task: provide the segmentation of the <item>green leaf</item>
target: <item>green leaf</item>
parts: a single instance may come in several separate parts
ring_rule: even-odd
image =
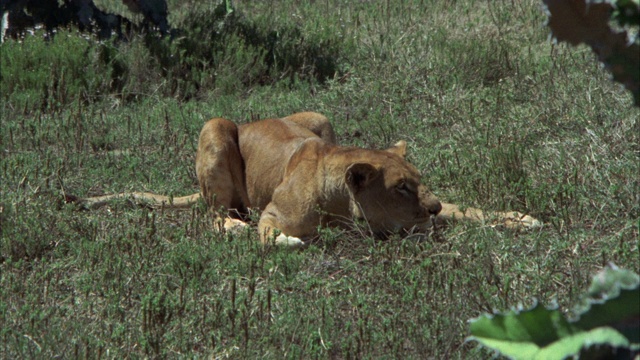
[[[559,339],[566,338],[576,331],[558,309],[546,309],[538,304],[532,308],[522,311],[513,310],[505,314],[485,315],[471,321],[470,327],[472,336],[468,337],[467,341],[477,341],[482,345],[498,351],[505,356],[516,359],[535,359],[548,346],[556,343]]]
[[[531,341],[516,341],[512,339],[479,336],[472,328],[472,336],[468,337],[466,341],[477,341],[484,346],[496,350],[501,354],[513,359],[531,360],[538,359],[563,359],[577,354],[586,347],[596,349],[600,346],[607,346],[613,349],[618,348],[627,349],[630,344],[626,337],[615,329],[608,327],[601,327],[586,331],[579,331],[566,336],[561,337],[545,346],[540,346]],[[480,330],[485,327],[486,323],[477,325]],[[548,312],[554,312],[551,310],[545,310]]]
[[[561,359],[578,356],[586,358],[610,357],[637,352],[640,347],[640,291],[639,287],[640,277],[632,272],[611,265],[595,276],[579,319],[572,321],[567,320],[557,308],[547,309],[537,303],[533,308],[522,311],[513,310],[504,314],[484,315],[471,321],[470,326],[471,335],[466,341],[476,341],[484,346],[495,350],[508,357],[515,359]]]
[[[615,348],[620,347],[629,347],[629,342],[625,337],[613,328],[606,327],[602,327],[583,332],[579,332],[555,342],[544,348],[534,355],[534,359],[563,359],[578,353],[585,347],[592,347],[595,345],[607,345]]]
[[[466,341],[476,341],[488,348],[498,351],[502,355],[514,359],[534,359],[536,355],[540,352],[540,347],[530,342],[520,342],[487,338],[483,338],[472,336],[466,339]]]
[[[572,334],[575,330],[564,317],[560,311],[556,309],[546,309],[542,306],[538,304],[532,308],[521,312],[513,310],[505,314],[498,314],[493,316],[487,315],[483,316],[471,321],[470,327],[471,333],[474,337],[481,338],[511,341],[522,343],[527,342],[531,343],[538,347],[542,347],[561,338]]]
[[[586,300],[586,306],[580,314],[580,319],[575,321],[575,325],[582,329],[587,330],[603,326],[610,326],[620,331],[631,343],[640,344],[640,276],[630,271],[618,268],[614,265],[610,265],[595,276],[589,290],[589,295]]]
[[[624,269],[620,269],[616,266],[611,264],[594,276],[588,294],[589,297],[594,299],[617,296],[621,288],[622,289],[630,289],[637,288],[640,281],[640,276],[629,270]]]
[[[553,36],[559,41],[565,41],[573,45],[584,43],[590,46],[613,76],[613,80],[622,84],[632,92],[636,106],[640,106],[640,63],[640,44],[635,41],[630,41],[626,30],[618,31],[610,27],[611,17],[615,9],[622,10],[618,15],[618,22],[622,25],[640,23],[640,10],[633,2],[619,1],[620,8],[609,1],[581,0],[577,1],[544,0],[549,17],[548,24]]]

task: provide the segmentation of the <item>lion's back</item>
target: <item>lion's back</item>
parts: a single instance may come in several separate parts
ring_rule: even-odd
[[[282,181],[286,167],[291,157],[305,140],[309,138],[317,138],[318,136],[306,128],[291,121],[280,119],[268,119],[252,123],[244,124],[239,127],[239,145],[245,168],[245,182],[249,198],[252,206],[263,209],[271,200],[273,192]]]

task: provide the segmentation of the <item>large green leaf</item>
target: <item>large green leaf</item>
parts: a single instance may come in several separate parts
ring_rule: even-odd
[[[522,311],[513,310],[505,314],[485,315],[471,321],[470,327],[472,336],[467,339],[477,341],[487,347],[497,350],[504,356],[520,359],[536,359],[546,347],[557,343],[559,339],[571,336],[576,331],[557,309],[547,309],[538,304],[532,308]]]
[[[632,343],[636,344],[640,343],[640,286],[640,276],[628,270],[619,269],[612,264],[594,277],[586,301],[586,307],[581,311],[579,320],[575,321],[575,325],[581,329],[587,330],[603,326],[610,326],[621,332]]]
[[[579,332],[567,337],[561,339],[540,350],[532,359],[564,359],[580,352],[583,347],[591,347],[596,345],[616,348],[629,346],[629,341],[621,334],[613,328],[605,327],[593,329],[589,331]]]
[[[542,347],[563,337],[570,335],[575,331],[561,313],[556,309],[546,309],[539,304],[530,309],[522,311],[513,310],[505,314],[489,315],[485,315],[471,321],[470,327],[472,335],[477,338],[492,339],[503,341],[511,341],[521,343],[529,343],[538,347]]]
[[[543,0],[549,16],[548,26],[551,30],[553,37],[560,41],[565,41],[573,45],[584,43],[590,46],[599,59],[612,74],[614,80],[622,84],[632,92],[636,106],[640,106],[640,45],[637,41],[631,40],[637,37],[627,35],[627,31],[615,29],[610,26],[610,21],[613,15],[617,18],[621,25],[634,25],[640,23],[640,8],[636,2],[620,0],[615,2],[610,0],[605,1],[601,0]],[[614,10],[618,12],[616,16]]]
[[[570,356],[597,357],[623,353],[636,354],[639,348],[640,306],[640,292],[638,275],[626,270],[622,270],[612,265],[595,276],[579,318],[573,321],[567,320],[560,310],[556,308],[547,309],[538,304],[528,310],[513,310],[503,314],[484,315],[471,321],[470,326],[471,335],[467,341],[478,341],[481,345],[495,350],[508,357],[515,359],[563,359]]]

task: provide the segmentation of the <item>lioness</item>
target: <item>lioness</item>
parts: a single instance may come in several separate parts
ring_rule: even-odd
[[[529,216],[514,211],[485,214],[480,209],[468,208],[462,212],[457,205],[442,203],[420,182],[421,176],[417,169],[406,161],[406,143],[402,140],[387,150],[371,150],[337,145],[334,132],[327,118],[318,113],[302,112],[279,119],[267,119],[239,126],[226,119],[216,118],[207,122],[200,133],[196,161],[196,170],[201,193],[172,199],[151,193],[126,193],[82,199],[85,206],[92,207],[98,206],[115,197],[127,196],[153,204],[169,207],[188,207],[202,197],[211,210],[227,209],[226,219],[218,219],[218,223],[227,230],[246,224],[241,220],[251,207],[263,210],[258,225],[261,242],[298,246],[305,245],[304,240],[315,235],[319,226],[346,226],[354,219],[365,220],[375,235],[412,229],[426,231],[432,217],[463,219],[478,221],[492,220],[501,222],[510,227],[538,227],[540,222]]]

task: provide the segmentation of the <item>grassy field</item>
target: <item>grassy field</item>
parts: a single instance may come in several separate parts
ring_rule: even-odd
[[[640,114],[628,93],[612,82],[587,48],[552,45],[538,0],[499,1],[235,1],[236,12],[225,16],[213,2],[169,0],[170,24],[183,30],[172,41],[133,33],[125,42],[100,42],[63,29],[48,43],[39,35],[0,44],[0,358],[384,358],[486,358],[493,354],[465,341],[468,320],[485,312],[541,302],[570,311],[596,271],[611,262],[639,273],[640,163]],[[410,144],[409,160],[421,170],[424,182],[443,200],[468,206],[528,213],[546,223],[542,229],[521,232],[468,223],[455,223],[441,230],[444,241],[417,243],[409,239],[373,240],[363,233],[321,229],[323,243],[300,252],[261,247],[253,230],[237,236],[215,234],[203,205],[187,211],[153,211],[121,201],[97,211],[82,211],[64,201],[66,195],[88,196],[132,190],[184,195],[198,191],[194,164],[198,133],[206,119],[222,116],[240,123],[309,110],[328,115],[342,144],[381,148],[403,138]],[[119,1],[102,0],[95,3],[128,16]]]

